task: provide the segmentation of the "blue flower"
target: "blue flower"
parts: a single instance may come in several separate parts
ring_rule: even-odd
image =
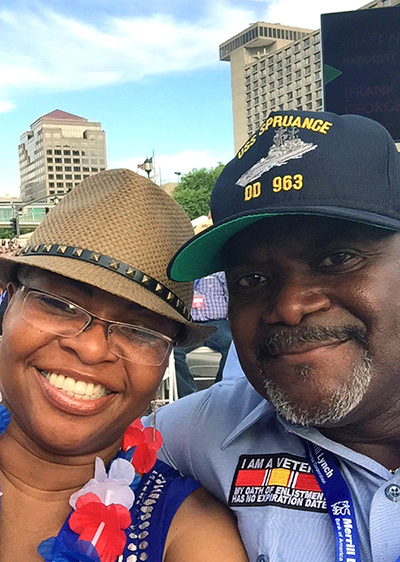
[[[39,554],[48,562],[100,562],[100,558],[91,542],[79,540],[76,534],[71,532],[61,533],[56,537],[52,537],[42,542],[37,549]]]

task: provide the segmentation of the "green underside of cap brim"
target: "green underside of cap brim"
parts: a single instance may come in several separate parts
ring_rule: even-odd
[[[213,226],[207,229],[187,242],[177,253],[169,264],[167,272],[171,279],[179,282],[192,281],[224,269],[222,251],[226,243],[234,236],[249,226],[264,219],[284,215],[304,215],[329,217],[372,225],[378,228],[400,231],[400,221],[388,219],[374,213],[326,207],[328,208],[300,209],[296,211],[280,210],[273,213],[259,213],[241,216]]]
[[[168,269],[168,274],[170,278],[176,281],[192,281],[199,278],[221,270],[222,266],[222,262],[221,251],[225,244],[235,235],[245,228],[265,218],[274,216],[274,214],[267,214],[263,213],[261,214],[239,217],[223,224],[213,226],[202,232],[186,244],[176,255],[171,262]]]

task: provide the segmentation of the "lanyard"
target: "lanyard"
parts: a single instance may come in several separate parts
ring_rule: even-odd
[[[357,529],[354,506],[349,488],[335,462],[333,455],[315,444],[303,439],[308,460],[315,476],[325,497],[329,514],[331,519],[335,535],[336,549],[336,562],[361,562]]]

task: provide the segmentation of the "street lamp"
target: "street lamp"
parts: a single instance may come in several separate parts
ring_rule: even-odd
[[[146,171],[148,178],[150,178],[150,174],[153,168],[152,164],[152,160],[147,158],[144,163],[144,170]]]
[[[174,172],[174,173],[177,177],[177,183],[180,183],[180,178],[182,174],[181,172]]]

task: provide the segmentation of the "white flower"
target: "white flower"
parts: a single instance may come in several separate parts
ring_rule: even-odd
[[[96,494],[105,505],[116,504],[121,504],[129,510],[132,507],[135,497],[133,492],[129,486],[133,481],[135,477],[135,470],[131,463],[124,459],[115,459],[110,466],[109,474],[107,474],[103,460],[97,457],[95,463],[95,472],[94,477],[78,491],[71,495],[69,504],[75,509],[78,498],[90,492]]]

